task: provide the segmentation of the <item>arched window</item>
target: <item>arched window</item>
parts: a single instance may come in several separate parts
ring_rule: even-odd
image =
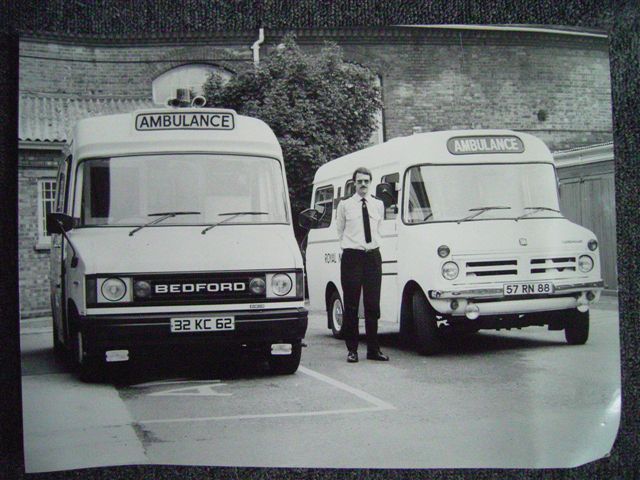
[[[153,91],[153,101],[157,104],[164,104],[168,98],[175,97],[176,89],[181,88],[185,88],[190,89],[193,95],[203,95],[203,86],[212,73],[216,73],[226,81],[232,78],[232,74],[227,70],[207,64],[190,64],[180,66],[163,73],[154,80],[152,85]]]

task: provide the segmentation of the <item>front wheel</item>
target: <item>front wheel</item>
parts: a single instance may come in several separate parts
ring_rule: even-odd
[[[565,312],[565,325],[564,329],[565,333],[565,338],[568,344],[573,345],[582,345],[587,342],[589,334],[589,328],[590,316],[589,312],[580,312],[576,310],[573,310]]]
[[[333,291],[329,301],[328,310],[329,323],[334,337],[338,339],[342,339],[343,337],[342,329],[343,321],[343,313],[344,311],[342,302],[339,294],[337,291]]]
[[[81,331],[77,331],[73,343],[73,354],[76,371],[79,377],[83,382],[92,383],[103,380],[104,366],[99,357],[87,355],[86,342],[85,338]]]
[[[438,330],[435,313],[424,295],[421,291],[415,291],[412,297],[412,309],[413,325],[415,333],[415,345],[418,352],[423,355],[433,355],[442,351],[443,347],[442,335]]]
[[[292,342],[292,352],[288,355],[271,355],[269,359],[269,365],[272,373],[279,375],[287,375],[295,373],[299,366],[301,358],[301,340]]]

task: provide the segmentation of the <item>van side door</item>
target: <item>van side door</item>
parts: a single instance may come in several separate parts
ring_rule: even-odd
[[[399,173],[394,172],[382,175],[379,183],[387,183],[391,185],[394,196],[394,203],[386,207],[380,229],[382,262],[381,312],[381,320],[394,323],[398,322],[397,314],[398,310],[397,305],[399,298],[397,281],[398,267],[398,257],[397,253],[398,243],[398,234],[397,221],[399,209],[398,203],[400,183],[399,178]]]
[[[62,234],[52,234],[50,260],[50,274],[52,315],[55,329],[60,342],[64,342],[65,330],[66,307],[64,277],[64,239]],[[54,210],[57,213],[67,213],[68,191],[68,177],[70,172],[71,156],[68,156],[61,164],[58,171],[56,185],[56,199]]]

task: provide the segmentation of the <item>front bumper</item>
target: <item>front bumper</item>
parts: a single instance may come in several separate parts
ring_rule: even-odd
[[[546,294],[515,296],[505,296],[502,287],[489,286],[485,287],[462,288],[449,290],[430,290],[428,293],[430,301],[437,312],[448,315],[457,316],[466,316],[470,308],[475,312],[472,317],[479,315],[496,315],[525,313],[582,308],[598,301],[600,294],[604,287],[604,281],[590,282],[554,283],[554,293]],[[586,298],[589,291],[592,298]]]
[[[185,333],[172,333],[170,329],[170,317],[187,317],[189,313],[171,314],[133,314],[80,316],[80,325],[88,354],[96,354],[109,350],[131,350],[139,352],[170,347],[209,347],[218,348],[246,346],[264,346],[268,344],[281,342],[288,343],[304,338],[308,322],[308,311],[304,308],[291,308],[254,311],[245,310],[237,311],[217,311],[210,314],[214,317],[227,314],[235,316],[235,329],[230,331],[191,332]],[[195,312],[193,316],[204,316],[207,312]]]

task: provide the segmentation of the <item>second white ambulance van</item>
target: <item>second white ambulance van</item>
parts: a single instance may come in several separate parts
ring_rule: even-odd
[[[585,344],[589,331],[589,305],[598,300],[602,289],[598,241],[592,232],[566,219],[560,211],[554,159],[544,143],[531,135],[505,130],[462,130],[425,133],[395,139],[331,161],[319,168],[314,178],[311,209],[303,212],[301,224],[309,228],[306,261],[311,308],[328,311],[327,326],[340,337],[343,298],[340,280],[340,248],[335,225],[335,211],[339,201],[354,194],[352,174],[357,167],[364,166],[372,171],[376,194],[385,204],[386,209],[381,224],[382,254],[381,330],[398,330],[404,339],[413,343],[421,353],[429,354],[441,351],[445,332],[471,331],[545,325],[550,329],[563,330],[569,344]]]

